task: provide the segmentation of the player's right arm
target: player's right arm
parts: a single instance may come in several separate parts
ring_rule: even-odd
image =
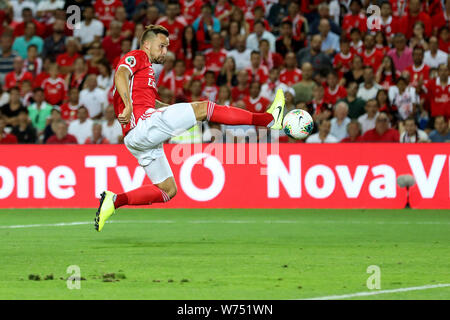
[[[118,115],[118,121],[122,124],[128,124],[130,120],[133,109],[130,92],[129,82],[130,84],[131,73],[128,68],[123,67],[119,67],[115,74],[114,78],[116,89],[121,97],[124,103],[125,107],[122,113]]]

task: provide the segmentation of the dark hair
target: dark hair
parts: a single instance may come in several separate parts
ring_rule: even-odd
[[[288,20],[284,20],[286,21],[281,22],[280,27],[284,25],[288,25],[288,26],[292,27],[293,25],[292,21]]]
[[[187,50],[189,45],[191,46],[192,54],[194,58],[198,48],[198,43],[196,37],[196,32],[192,25],[188,25],[183,29],[182,44],[182,49],[185,56],[187,55]],[[191,43],[187,43],[187,41],[185,36],[188,29],[191,29],[193,33],[193,37]]]
[[[165,27],[158,25],[150,25],[146,27],[141,37],[140,42],[141,45],[147,40],[159,34],[162,34],[168,37],[169,37],[169,32]]]
[[[391,64],[390,70],[392,79],[395,84],[397,81],[397,77],[395,65],[391,56],[386,55],[385,57],[386,57],[390,60]],[[382,83],[385,80],[386,76],[384,72],[383,71],[380,82],[381,81]]]
[[[256,26],[258,24],[263,25],[261,26],[265,27],[265,25],[263,21],[262,20],[258,20],[254,22],[254,26]]]

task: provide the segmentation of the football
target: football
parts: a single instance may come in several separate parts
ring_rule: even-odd
[[[283,120],[283,129],[286,134],[290,137],[296,139],[304,139],[310,135],[313,129],[314,125],[313,120],[311,116],[307,111],[300,109],[294,109],[286,114]]]

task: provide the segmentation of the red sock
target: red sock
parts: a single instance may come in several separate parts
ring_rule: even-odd
[[[213,102],[209,101],[207,109],[207,120],[213,122],[230,125],[247,125],[266,126],[273,120],[273,116],[270,114],[265,112],[263,113],[254,113],[238,108],[230,106],[226,106],[218,105]]]
[[[165,192],[154,185],[150,184],[151,185],[145,185],[141,187],[131,191],[121,194],[117,194],[114,204],[116,209],[122,206],[127,205],[148,205],[154,203],[162,202],[166,202],[170,200],[170,198]]]

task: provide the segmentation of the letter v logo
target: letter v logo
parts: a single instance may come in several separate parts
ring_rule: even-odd
[[[437,185],[441,176],[442,172],[447,156],[445,155],[435,155],[433,159],[430,171],[428,177],[427,176],[420,155],[407,155],[408,161],[422,198],[427,199],[433,198],[436,190]]]

